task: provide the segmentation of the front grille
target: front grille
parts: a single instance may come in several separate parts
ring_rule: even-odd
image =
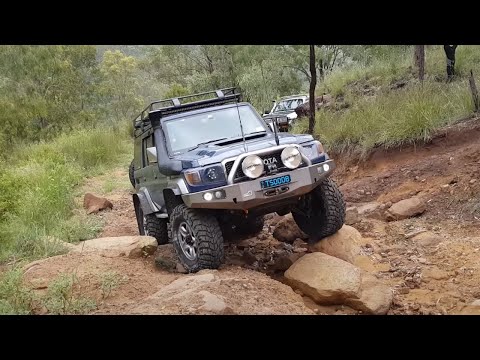
[[[234,162],[235,161],[230,161],[225,164],[225,168],[227,176],[227,178],[233,166]]]

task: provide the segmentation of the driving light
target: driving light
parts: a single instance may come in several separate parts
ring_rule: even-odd
[[[302,160],[301,154],[297,148],[292,146],[289,146],[284,149],[281,154],[281,159],[283,163],[286,167],[290,169],[294,169],[298,167],[300,164]]]
[[[213,198],[213,194],[211,192],[207,192],[206,194],[205,192],[203,196],[204,200],[208,201],[211,201]]]
[[[326,172],[328,172],[330,168],[329,164],[323,164],[323,170]]]
[[[215,194],[215,198],[217,199],[221,199],[226,197],[224,191],[216,191]]]
[[[264,170],[264,166],[263,162],[261,158],[255,155],[249,155],[243,160],[242,165],[242,169],[245,175],[252,179],[257,178],[262,174]]]

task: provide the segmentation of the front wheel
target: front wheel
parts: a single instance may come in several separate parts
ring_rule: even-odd
[[[212,215],[200,210],[187,208],[183,203],[174,208],[170,217],[171,221],[172,242],[178,257],[182,264],[188,272],[196,272],[202,269],[217,269],[221,264],[224,258],[223,237],[219,224],[216,218]]]
[[[292,215],[299,228],[310,237],[310,242],[317,242],[322,239],[335,233],[343,226],[345,219],[345,203],[342,195],[336,183],[332,179],[328,178],[312,191],[304,196],[297,207],[292,210]]]

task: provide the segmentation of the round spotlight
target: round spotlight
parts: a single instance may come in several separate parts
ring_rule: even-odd
[[[203,195],[204,200],[209,201],[211,201],[213,198],[213,194],[210,192],[208,192]]]
[[[257,178],[262,174],[264,170],[264,166],[263,162],[261,158],[255,155],[249,155],[243,160],[242,165],[242,169],[245,175],[252,179]]]
[[[289,146],[284,149],[281,154],[281,158],[283,163],[286,167],[290,169],[294,169],[298,167],[300,164],[302,160],[301,154],[297,148],[292,146]]]
[[[221,199],[223,196],[222,192],[221,191],[217,191],[215,192],[215,196],[217,199]]]
[[[323,170],[326,172],[328,172],[330,168],[329,164],[323,164]]]

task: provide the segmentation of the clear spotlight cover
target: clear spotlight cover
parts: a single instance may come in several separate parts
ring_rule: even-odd
[[[264,170],[264,166],[263,162],[261,158],[255,155],[249,155],[243,160],[242,165],[242,169],[245,175],[252,179],[257,178],[262,174]]]
[[[290,169],[294,169],[298,167],[301,163],[302,159],[300,152],[297,147],[289,146],[284,149],[281,154],[281,158],[284,165]]]

